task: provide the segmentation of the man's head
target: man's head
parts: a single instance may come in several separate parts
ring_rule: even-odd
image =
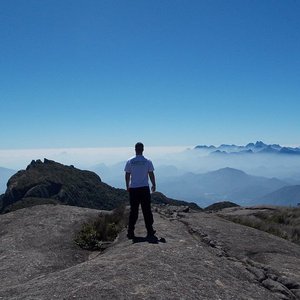
[[[141,155],[143,153],[144,149],[144,145],[140,142],[139,142],[135,144],[135,150],[137,155]]]

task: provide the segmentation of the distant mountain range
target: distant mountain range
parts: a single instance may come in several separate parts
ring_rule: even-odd
[[[189,172],[185,173],[177,172],[175,166],[168,171],[173,175],[161,176],[161,172],[157,171],[158,191],[164,194],[157,193],[153,194],[153,203],[188,205],[193,208],[197,206],[189,202],[194,202],[203,208],[216,202],[229,201],[245,206],[268,204],[287,206],[297,206],[300,201],[300,188],[299,181],[283,180],[273,177],[274,178],[250,175],[238,169],[227,167],[204,173],[195,173]],[[7,211],[43,203],[53,203],[64,204],[101,209],[111,209],[128,200],[127,192],[123,189],[114,188],[102,182],[99,176],[92,172],[79,170],[71,166],[67,166],[45,159],[44,163],[38,160],[31,163],[26,170],[19,171],[8,180],[7,188],[4,194],[0,196],[0,212]],[[16,171],[0,168],[0,171],[6,172],[6,178]],[[263,143],[257,142],[254,147],[263,148]],[[229,146],[223,145],[229,149],[233,149],[234,145]],[[3,191],[6,185],[6,181],[3,185]],[[185,200],[181,202],[172,199]],[[121,169],[118,173],[123,174]]]
[[[300,147],[283,147],[278,144],[266,144],[261,141],[257,141],[256,143],[248,143],[247,145],[243,146],[224,144],[217,147],[213,145],[208,146],[206,145],[198,145],[193,149],[199,150],[203,150],[208,152],[211,154],[258,154],[256,153],[265,154],[281,154],[296,155],[300,155]]]
[[[160,184],[160,190],[164,193],[171,197],[188,201],[193,201],[204,207],[210,205],[215,202],[222,201],[231,201],[241,205],[276,204],[286,206],[296,206],[300,201],[300,189],[289,188],[289,183],[275,178],[269,178],[258,176],[254,176],[247,174],[243,171],[231,168],[223,168],[218,170],[202,174],[188,173],[184,175],[170,178],[166,181]]]

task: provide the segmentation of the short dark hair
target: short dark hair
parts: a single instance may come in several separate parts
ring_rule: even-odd
[[[143,143],[139,142],[135,144],[135,150],[139,152],[143,152],[144,148],[144,147]]]

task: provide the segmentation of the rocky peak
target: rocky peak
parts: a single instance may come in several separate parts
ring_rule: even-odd
[[[266,144],[261,141],[257,141],[255,144],[255,147],[258,148],[262,148],[268,146]]]
[[[127,195],[126,190],[116,189],[102,182],[99,176],[93,172],[78,169],[73,166],[67,166],[44,158],[44,163],[40,160],[34,160],[27,166],[26,170],[22,170],[18,172],[10,178],[7,184],[7,189],[1,200],[0,211],[6,211],[10,210],[12,206],[24,207],[33,205],[38,202],[45,203],[61,203],[71,205],[102,209],[112,209],[121,203],[127,201]]]

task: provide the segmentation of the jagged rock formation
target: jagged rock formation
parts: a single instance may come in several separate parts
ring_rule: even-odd
[[[82,207],[109,210],[114,208],[123,203],[128,202],[128,193],[123,189],[114,188],[102,182],[99,176],[93,172],[80,170],[72,166],[67,166],[44,158],[44,162],[37,160],[33,160],[26,170],[19,171],[8,180],[6,193],[0,196],[0,212],[4,212],[41,204],[63,204]],[[187,205],[194,209],[200,209],[196,204],[170,199],[160,193],[154,193],[152,198],[154,203],[178,205]]]
[[[33,160],[26,170],[19,171],[9,179],[6,192],[2,198],[2,208],[0,204],[0,211],[8,211],[15,208],[20,208],[34,205],[42,203],[55,203],[99,209],[112,209],[128,200],[127,193],[121,189],[116,189],[102,182],[99,176],[92,172],[80,170],[72,166],[66,166],[56,162],[45,159],[44,162],[39,160],[35,161]]]
[[[70,206],[41,205],[12,212],[0,216],[0,258],[1,262],[0,273],[0,299],[9,300],[28,299],[178,299],[227,300],[231,299],[252,300],[300,299],[300,247],[289,242],[260,231],[233,223],[213,215],[179,208],[176,214],[169,215],[167,206],[157,206],[154,215],[158,239],[147,240],[142,217],[138,221],[136,234],[140,237],[133,242],[126,238],[126,229],[121,233],[116,242],[102,253],[83,251],[72,240],[81,223],[88,218],[96,215],[98,211]]]

